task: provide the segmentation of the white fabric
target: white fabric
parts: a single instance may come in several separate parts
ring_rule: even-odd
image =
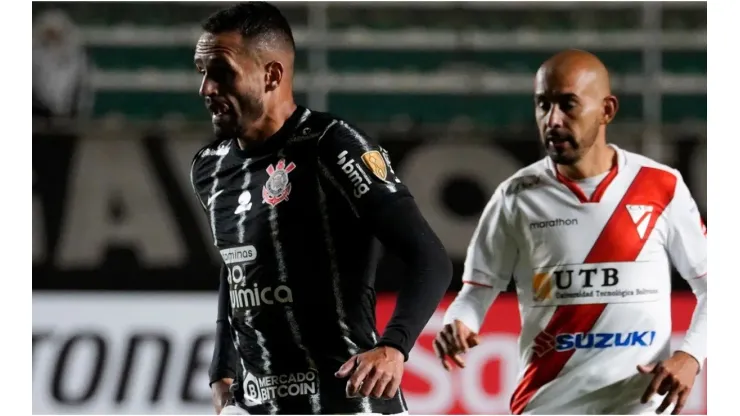
[[[458,319],[477,332],[495,296],[506,288],[512,276],[515,280],[521,315],[519,391],[535,391],[529,396],[515,393],[514,398],[526,397],[523,413],[577,413],[586,408],[591,415],[614,411],[636,413],[649,410],[658,404],[639,405],[639,399],[649,378],[638,374],[635,366],[663,360],[670,355],[671,321],[671,263],[691,285],[699,300],[690,329],[681,348],[703,364],[706,354],[706,239],[699,212],[680,174],[675,170],[644,157],[615,147],[618,157],[617,172],[598,202],[581,202],[567,186],[558,180],[552,162],[547,158],[521,170],[499,186],[484,210],[468,249],[463,275],[464,287],[446,313],[445,323]],[[564,363],[540,386],[525,376],[530,365],[542,376],[544,367],[555,365],[559,361]],[[591,195],[599,184],[592,184]]]
[[[501,291],[488,287],[469,284],[464,284],[453,303],[449,307],[445,314],[443,323],[446,325],[452,323],[455,319],[459,320],[474,332],[478,333],[485,317],[487,311],[497,296]]]
[[[221,412],[220,415],[248,415],[249,413],[244,409],[238,406],[233,405],[229,405],[224,407],[223,407]]]

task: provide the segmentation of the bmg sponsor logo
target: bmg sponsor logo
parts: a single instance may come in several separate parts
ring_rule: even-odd
[[[337,157],[337,163],[353,185],[353,194],[355,198],[359,198],[370,190],[369,185],[371,184],[371,180],[357,162],[351,158],[348,158],[348,152],[345,150],[340,153]]]
[[[318,377],[315,371],[304,372],[256,377],[252,373],[248,374],[244,382],[244,392],[247,399],[256,403],[260,403],[281,398],[292,397],[317,394],[318,388]]]

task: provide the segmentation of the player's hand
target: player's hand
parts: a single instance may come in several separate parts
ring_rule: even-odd
[[[455,320],[454,322],[446,325],[437,335],[433,343],[434,351],[445,369],[449,371],[451,368],[447,360],[448,358],[460,368],[464,368],[465,364],[463,356],[469,349],[479,344],[479,336],[459,320]]]
[[[642,397],[642,403],[647,403],[655,393],[661,395],[665,394],[665,398],[656,411],[659,415],[668,408],[674,401],[676,404],[672,414],[676,415],[680,413],[684,406],[687,400],[695,381],[696,376],[699,370],[699,364],[697,360],[689,354],[682,351],[676,351],[671,357],[661,362],[654,364],[637,366],[638,371],[643,374],[652,374],[653,379],[648,387]]]
[[[215,382],[211,385],[212,397],[212,401],[214,405],[215,409],[217,415],[221,414],[222,409],[227,402],[230,397],[230,393],[229,389],[231,384],[233,383],[233,379],[229,378],[225,378]]]
[[[355,355],[342,365],[335,375],[339,378],[346,378],[351,375],[347,382],[346,391],[348,397],[354,397],[358,396],[390,399],[395,397],[401,382],[404,368],[404,355],[398,350],[392,347],[381,346],[361,354]]]

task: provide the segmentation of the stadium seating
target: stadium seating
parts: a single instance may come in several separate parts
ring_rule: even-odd
[[[642,121],[644,96],[650,93],[649,85],[659,84],[662,121],[669,124],[706,120],[706,3],[664,3],[653,22],[645,17],[651,13],[640,3],[458,3],[354,4],[341,6],[306,3],[280,3],[294,28],[298,47],[296,82],[299,102],[330,110],[358,122],[389,122],[397,118],[434,124],[470,118],[478,124],[492,126],[531,124],[531,78],[538,65],[552,52],[569,47],[579,47],[596,52],[613,72],[615,87],[621,99],[620,121]],[[209,2],[167,3],[35,3],[34,15],[51,6],[65,10],[79,26],[95,68],[96,116],[123,114],[131,118],[151,120],[174,114],[189,119],[207,115],[197,93],[199,82],[192,64],[193,47],[199,33],[198,23],[221,4]],[[660,71],[655,81],[644,83],[644,69],[651,52],[651,40],[660,39],[655,52],[660,59]]]

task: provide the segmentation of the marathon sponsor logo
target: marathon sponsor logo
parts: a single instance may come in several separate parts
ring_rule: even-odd
[[[256,248],[252,245],[246,245],[248,246],[235,247],[227,249],[220,250],[221,255],[225,264],[230,265],[230,264],[248,262],[255,261],[257,258],[257,252]]]
[[[578,220],[574,218],[570,219],[565,219],[557,218],[559,219],[547,220],[549,221],[531,222],[529,225],[530,230],[543,229],[549,228],[569,226],[578,225]]]
[[[369,186],[371,183],[371,179],[360,166],[358,162],[353,159],[348,157],[348,151],[344,150],[338,156],[337,163],[351,183],[353,187],[353,194],[355,198],[360,198],[370,190]]]
[[[318,377],[316,371],[309,371],[307,372],[302,372],[278,375],[272,375],[260,377],[255,377],[252,373],[248,374],[244,382],[244,390],[246,399],[256,404],[281,398],[304,396],[318,393]]]
[[[535,271],[532,281],[532,300],[534,306],[548,306],[566,304],[608,303],[649,302],[655,301],[670,292],[669,282],[652,278],[663,266],[648,262],[626,262],[617,263],[585,264],[543,268]]]

